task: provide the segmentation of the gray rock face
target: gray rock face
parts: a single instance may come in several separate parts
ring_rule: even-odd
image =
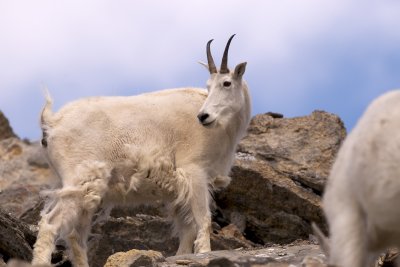
[[[314,221],[323,226],[324,222],[320,199],[322,189],[335,155],[345,135],[345,130],[339,118],[329,113],[318,111],[309,116],[287,119],[275,114],[256,115],[252,120],[248,136],[240,143],[235,165],[232,171],[232,182],[230,186],[215,195],[216,206],[213,225],[212,248],[223,252],[214,251],[205,255],[189,255],[179,258],[172,257],[178,248],[178,239],[171,237],[171,227],[168,221],[162,217],[162,211],[156,208],[117,208],[107,222],[95,226],[89,244],[89,255],[91,266],[103,266],[110,255],[132,249],[160,251],[166,259],[164,262],[156,262],[157,266],[254,266],[287,266],[291,263],[297,266],[325,266],[316,245],[305,243],[287,244],[299,239],[307,240],[311,231],[310,222]],[[30,229],[28,224],[23,223],[37,224],[41,207],[39,191],[55,186],[60,182],[49,168],[39,143],[24,142],[15,137],[0,139],[0,206],[9,214]],[[69,265],[61,251],[52,258],[60,266]],[[26,248],[21,239],[5,239],[7,241]],[[18,258],[29,259],[29,252],[21,252]],[[293,253],[280,250],[294,248]],[[309,263],[302,262],[306,255]],[[293,254],[298,258],[284,257]],[[275,254],[270,251],[282,251]],[[26,243],[31,247],[32,241]]]
[[[321,111],[317,111],[308,116],[290,119],[274,118],[268,115],[258,115],[254,117],[249,128],[248,135],[242,141],[239,146],[236,162],[232,170],[232,181],[228,188],[216,194],[216,201],[226,221],[236,223],[238,215],[242,218],[240,224],[246,237],[257,243],[264,244],[277,243],[282,244],[291,242],[297,239],[307,239],[311,232],[310,223],[315,222],[325,228],[324,217],[320,201],[323,185],[327,178],[332,163],[341,143],[345,136],[345,130],[341,121],[337,116]]]
[[[299,183],[306,188],[310,188],[318,193],[321,193],[335,156],[340,146],[346,135],[346,131],[340,118],[335,115],[322,111],[315,111],[309,116],[299,117],[286,119],[284,118],[274,118],[268,115],[256,115],[252,120],[248,131],[248,135],[240,143],[238,151],[246,154],[250,154],[272,168],[276,172],[285,176]]]

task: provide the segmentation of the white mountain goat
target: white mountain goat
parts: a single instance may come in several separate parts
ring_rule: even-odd
[[[126,97],[99,97],[83,99],[70,103],[56,113],[51,113],[51,101],[48,97],[42,112],[41,125],[43,132],[42,144],[46,149],[51,166],[62,180],[62,188],[49,193],[50,200],[42,213],[37,240],[34,246],[33,264],[49,264],[56,237],[65,239],[71,251],[74,266],[88,266],[86,251],[87,239],[91,226],[92,217],[99,208],[123,204],[127,205],[150,204],[158,199],[167,204],[174,220],[174,226],[178,233],[180,242],[177,254],[192,253],[193,245],[195,254],[210,251],[211,214],[210,209],[210,190],[227,186],[231,180],[228,176],[232,165],[237,144],[245,134],[251,115],[251,103],[247,85],[243,79],[246,63],[238,64],[232,73],[227,65],[229,47],[233,35],[226,45],[219,73],[214,63],[210,50],[211,39],[207,44],[208,68],[211,76],[207,83],[208,94],[204,89],[189,88],[173,89]]]
[[[330,236],[329,241],[319,230],[315,229],[322,245],[328,256],[329,264],[342,267],[360,267],[371,266],[372,261],[377,259],[379,254],[389,247],[400,247],[400,125],[400,89],[386,94],[378,98],[370,105],[353,130],[348,136],[340,149],[330,174],[323,199],[323,204],[330,230]]]

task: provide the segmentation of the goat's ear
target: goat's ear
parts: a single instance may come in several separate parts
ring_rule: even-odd
[[[247,62],[243,62],[243,63],[238,64],[235,68],[233,75],[234,78],[237,79],[241,79],[244,73],[245,73],[246,67]]]
[[[209,71],[209,67],[208,64],[205,63],[201,61],[198,61],[199,64],[203,66],[208,70],[206,71]]]

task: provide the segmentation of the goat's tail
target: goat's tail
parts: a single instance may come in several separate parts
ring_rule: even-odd
[[[51,123],[51,118],[53,114],[52,111],[52,105],[53,101],[52,100],[49,92],[47,88],[45,86],[44,91],[44,93],[46,102],[42,110],[41,115],[41,122],[42,126],[47,125],[48,127]]]
[[[53,101],[52,100],[49,92],[46,86],[44,89],[44,93],[46,102],[42,110],[40,119],[43,137],[42,138],[42,145],[47,148],[47,141],[49,127],[50,129],[52,125],[52,116],[53,118],[52,105]]]

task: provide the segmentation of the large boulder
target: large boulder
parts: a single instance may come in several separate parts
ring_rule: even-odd
[[[258,115],[252,119],[247,135],[240,144],[235,164],[232,171],[232,181],[228,188],[216,194],[216,201],[224,221],[238,225],[249,239],[255,242],[263,244],[274,243],[288,243],[298,239],[307,239],[311,231],[310,222],[316,222],[325,229],[324,218],[321,205],[321,194],[335,156],[346,134],[342,121],[335,115],[321,111],[315,111],[309,116],[288,119],[275,117],[268,114]]]

